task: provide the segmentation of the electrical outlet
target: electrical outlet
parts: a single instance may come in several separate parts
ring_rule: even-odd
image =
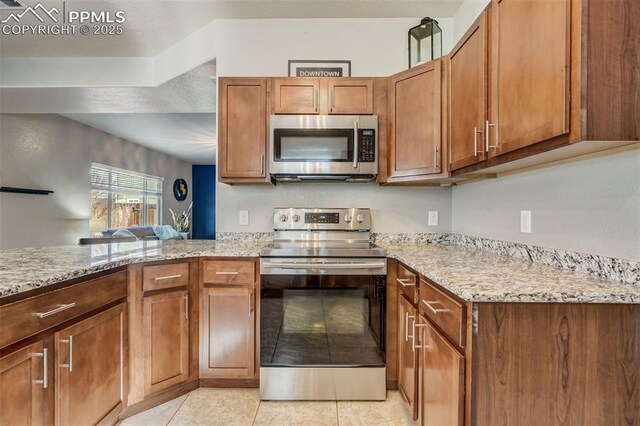
[[[529,210],[522,210],[521,213],[521,218],[520,229],[521,233],[531,233],[532,231],[532,226],[531,222],[532,218],[531,211]]]
[[[249,211],[245,210],[241,210],[243,211],[239,211],[239,225],[244,226],[248,226],[249,224]]]
[[[438,226],[438,211],[429,211],[428,214],[428,226]]]

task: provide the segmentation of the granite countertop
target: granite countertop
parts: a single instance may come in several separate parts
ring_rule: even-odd
[[[154,240],[126,243],[101,244],[82,246],[59,246],[35,248],[0,250],[0,297],[11,295],[39,288],[102,271],[134,263],[208,256],[215,257],[257,257],[264,242],[198,240],[178,241],[171,240],[163,241]]]
[[[624,283],[600,278],[591,274],[558,268],[464,246],[439,243],[414,242],[401,244],[385,243],[379,244],[388,251],[388,256],[401,261],[464,300],[476,302],[550,302],[573,303],[640,303],[640,285]],[[248,240],[223,240],[155,241],[85,246],[69,246],[0,250],[0,297],[5,297],[121,266],[136,263],[206,256],[215,257],[257,257],[261,248],[268,243],[263,239],[253,241]]]
[[[481,250],[455,245],[433,244],[410,244],[381,244],[388,252],[388,256],[397,259],[464,300],[476,302],[521,302],[600,303],[618,303],[633,304],[640,303],[640,285],[608,280],[583,272],[578,272],[518,259]]]

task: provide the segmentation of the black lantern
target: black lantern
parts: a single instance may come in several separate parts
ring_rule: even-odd
[[[442,56],[442,31],[437,21],[428,17],[426,17],[421,20],[420,24],[410,29],[408,33],[408,42],[409,68],[421,63],[430,61]]]

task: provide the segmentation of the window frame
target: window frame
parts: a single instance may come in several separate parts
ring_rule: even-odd
[[[123,194],[135,194],[141,196],[143,209],[142,214],[142,224],[138,226],[152,226],[148,224],[148,197],[155,197],[158,201],[157,212],[158,210],[158,225],[162,225],[163,215],[164,193],[164,177],[147,174],[94,162],[91,162],[90,176],[91,192],[96,191],[102,191],[107,193],[107,229],[113,228],[112,223],[113,195],[118,193]],[[113,174],[118,174],[124,176],[128,176],[143,180],[143,189],[129,188],[122,186],[113,185]],[[94,169],[108,173],[107,178],[108,184],[94,183],[93,174]],[[158,191],[148,189],[149,181],[156,181]]]

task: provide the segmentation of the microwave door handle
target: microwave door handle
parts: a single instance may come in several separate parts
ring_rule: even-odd
[[[353,163],[353,168],[357,168],[358,166],[358,121],[354,122],[354,149],[353,156],[354,154]]]

